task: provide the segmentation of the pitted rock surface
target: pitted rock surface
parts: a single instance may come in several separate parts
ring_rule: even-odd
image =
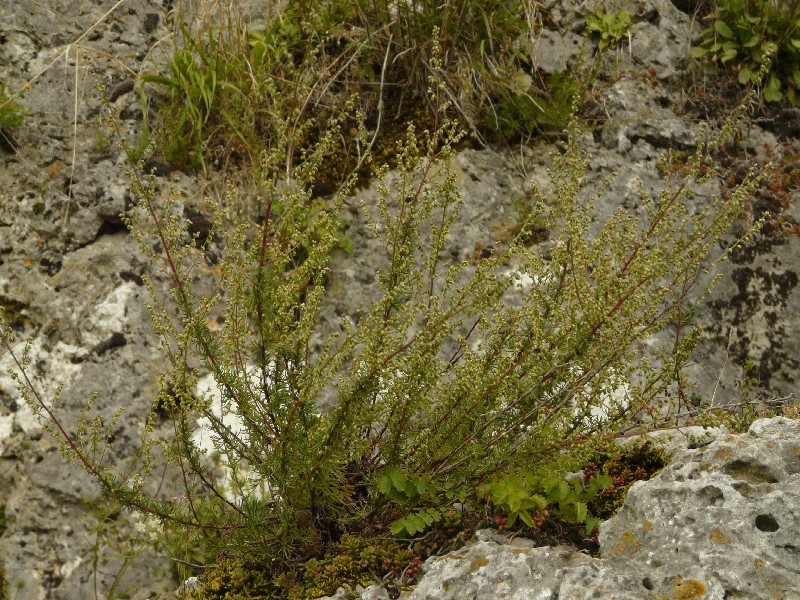
[[[653,591],[665,593],[677,578],[702,582],[708,598],[800,598],[800,421],[775,418],[756,421],[744,435],[722,435],[706,446],[676,452],[665,469],[653,480],[633,485],[621,511],[601,526],[600,540],[604,559],[622,565],[653,585]]]

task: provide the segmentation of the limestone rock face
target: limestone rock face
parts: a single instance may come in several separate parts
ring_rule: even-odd
[[[600,534],[601,558],[594,558],[566,547],[532,547],[532,543],[518,538],[509,543],[498,543],[496,534],[480,531],[475,543],[443,556],[430,558],[424,565],[424,575],[415,589],[404,596],[413,600],[572,600],[595,599],[640,600],[646,598],[788,600],[800,599],[800,421],[780,417],[755,421],[746,434],[733,435],[715,430],[710,437],[685,437],[682,449],[675,450],[668,465],[655,479],[634,484],[620,513],[602,524]],[[390,598],[384,588],[372,587],[363,594],[364,599]],[[668,446],[676,448],[679,432]]]
[[[604,560],[623,566],[638,579],[643,587],[658,593],[667,593],[678,579],[697,582],[696,589],[704,588],[708,598],[800,598],[800,422],[782,418],[757,420],[744,435],[722,435],[708,445],[676,452],[667,467],[654,480],[634,484],[621,511],[601,526],[600,539]]]

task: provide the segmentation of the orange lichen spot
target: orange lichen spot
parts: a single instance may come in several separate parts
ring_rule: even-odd
[[[692,600],[703,597],[705,594],[706,589],[704,584],[700,581],[695,579],[684,580],[680,577],[676,577],[673,581],[673,600]]]
[[[513,547],[512,552],[518,554],[527,554],[530,552],[530,548],[514,548]]]
[[[61,172],[65,167],[65,163],[60,160],[55,160],[50,166],[45,169],[45,172],[50,180],[54,179],[58,177]]]
[[[763,569],[765,564],[763,560],[757,558],[755,559],[754,560],[754,568],[757,570],[761,570]]]
[[[642,525],[642,533],[646,534],[650,532],[653,528],[654,526],[652,522],[648,520],[645,520]]]
[[[720,530],[717,528],[713,528],[710,532],[710,537],[711,541],[717,544],[728,545],[732,543],[732,540]]]
[[[744,497],[748,497],[753,489],[747,483],[743,482],[735,482],[732,487],[739,493]]]
[[[613,557],[623,555],[628,556],[632,556],[641,545],[641,543],[637,537],[636,534],[630,531],[625,531],[622,535],[617,543],[610,550],[609,555]]]
[[[730,460],[733,456],[733,450],[729,447],[721,447],[717,449],[714,455],[716,459],[724,461]]]
[[[475,557],[470,564],[470,572],[473,573],[482,567],[488,565],[490,561],[485,557]]]

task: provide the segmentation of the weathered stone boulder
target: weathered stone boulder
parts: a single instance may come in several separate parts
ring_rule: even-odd
[[[757,420],[744,435],[720,435],[713,443],[676,452],[669,465],[653,481],[634,484],[620,513],[601,526],[600,539],[604,560],[625,569],[641,586],[641,593],[651,589],[656,595],[667,594],[679,581],[705,592],[707,598],[800,598],[800,422],[782,418]]]
[[[600,526],[601,558],[594,558],[567,547],[534,547],[531,541],[518,538],[505,543],[490,531],[479,532],[474,543],[457,551],[428,559],[424,566],[424,575],[416,588],[403,596],[415,600],[556,600],[602,599],[639,600],[643,598],[793,600],[800,598],[800,421],[780,417],[755,421],[746,434],[733,435],[715,429],[707,438],[696,428],[679,443],[684,432],[674,432],[671,447],[683,447],[675,451],[668,466],[654,479],[633,485],[620,512]],[[363,599],[389,599],[387,590],[375,586],[363,592]]]

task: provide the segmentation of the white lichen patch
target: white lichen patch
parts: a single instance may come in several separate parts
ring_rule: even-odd
[[[127,321],[128,312],[127,307],[131,300],[137,293],[137,286],[132,282],[126,282],[113,290],[102,300],[93,307],[82,335],[87,345],[95,345],[107,339],[109,334],[122,331]]]
[[[64,564],[60,568],[60,573],[63,578],[68,578],[82,562],[82,558],[79,556]]]
[[[512,279],[514,288],[519,291],[526,293],[529,292],[533,285],[537,285],[539,282],[538,276],[532,276],[525,272],[510,270],[505,273],[508,277]]]
[[[45,348],[45,341],[41,338],[33,338],[27,351],[30,362],[28,369],[28,375],[35,387],[42,401],[49,403],[53,400],[59,385],[68,386],[77,378],[82,366],[71,359],[82,354],[81,348],[58,341],[51,349]],[[39,433],[44,428],[31,407],[27,404],[19,391],[17,383],[9,376],[9,371],[18,371],[10,353],[6,353],[0,360],[0,392],[7,396],[18,408],[13,415],[12,433],[15,428],[21,430],[28,435]],[[26,343],[20,342],[13,347],[13,351],[19,360],[22,360]],[[8,437],[0,437],[0,441]]]
[[[14,416],[15,415],[12,414],[8,415],[0,416],[0,445],[2,445],[11,435],[13,431]]]
[[[262,499],[270,496],[269,484],[261,479],[250,469],[237,461],[232,461],[226,453],[219,436],[215,431],[210,417],[203,417],[197,420],[197,428],[191,438],[193,443],[208,456],[214,458],[221,473],[218,483],[223,493],[232,501],[241,500],[243,493],[248,496]],[[209,412],[232,434],[238,437],[246,436],[247,432],[241,417],[231,403],[225,401],[221,390],[212,374],[207,374],[198,380],[196,394],[210,402]],[[254,384],[258,384],[258,376],[254,367],[250,377]],[[234,469],[231,463],[237,463]]]

